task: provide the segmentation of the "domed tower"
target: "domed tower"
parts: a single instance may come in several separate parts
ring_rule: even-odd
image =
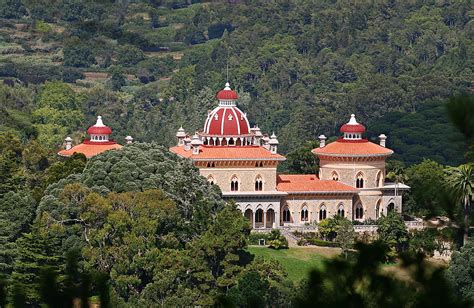
[[[68,157],[76,153],[82,153],[88,158],[92,157],[108,150],[117,149],[122,148],[122,145],[118,144],[112,139],[109,138],[112,133],[112,129],[104,124],[101,116],[98,116],[96,123],[92,126],[88,128],[87,133],[91,138],[84,140],[84,142],[72,147],[72,139],[68,136],[65,140],[66,144],[66,148],[58,152],[58,155]],[[134,139],[130,136],[127,136],[127,143],[131,143]]]
[[[238,97],[237,93],[230,88],[230,84],[227,82],[224,89],[218,92],[216,96],[219,102],[218,106],[209,112],[205,122],[203,131],[199,134],[201,137],[204,145],[213,146],[229,146],[234,145],[238,146],[253,145],[253,136],[246,114],[239,109],[236,104]]]
[[[353,187],[359,190],[358,196],[353,202],[354,206],[353,213],[353,219],[362,220],[369,218],[376,219],[389,210],[394,210],[401,211],[401,193],[393,190],[398,188],[386,185],[385,180],[386,173],[385,166],[385,162],[388,157],[393,154],[393,151],[385,147],[386,135],[381,135],[381,144],[375,144],[362,137],[366,130],[365,126],[357,122],[355,115],[353,113],[348,123],[341,126],[340,132],[344,135],[334,142],[326,144],[324,135],[320,136],[320,147],[313,150],[313,152],[319,159],[320,164],[319,177],[322,180],[332,180],[340,182]],[[398,190],[407,189],[406,185],[399,185]]]

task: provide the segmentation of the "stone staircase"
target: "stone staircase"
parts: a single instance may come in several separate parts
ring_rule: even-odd
[[[297,243],[299,239],[299,238],[292,234],[293,233],[289,230],[281,229],[281,234],[286,238],[288,242],[288,246],[291,247],[296,247],[298,246]]]

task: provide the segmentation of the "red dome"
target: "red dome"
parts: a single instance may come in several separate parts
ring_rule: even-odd
[[[250,132],[250,126],[245,113],[235,106],[219,106],[209,113],[205,123],[204,130],[204,134],[211,135],[224,135],[229,136],[248,135]]]
[[[365,126],[357,122],[357,121],[354,114],[351,114],[351,118],[350,118],[349,122],[341,126],[340,131],[340,132],[345,133],[364,133],[366,130]]]
[[[345,124],[341,126],[340,131],[340,132],[345,133],[364,133],[366,129],[362,124]]]
[[[225,88],[217,93],[216,97],[220,100],[234,100],[238,99],[238,97],[237,93],[230,88],[230,84],[228,82],[225,84]]]
[[[236,92],[232,90],[224,90],[226,89],[219,91],[217,94],[217,99],[222,100],[234,100],[238,99],[238,96]]]
[[[110,127],[106,126],[99,127],[97,126],[92,126],[88,128],[87,132],[89,135],[93,134],[108,135],[112,134],[112,131]]]
[[[94,134],[101,135],[108,135],[112,134],[112,132],[111,128],[103,124],[101,115],[100,117],[98,115],[96,124],[88,128],[87,133],[90,135]]]

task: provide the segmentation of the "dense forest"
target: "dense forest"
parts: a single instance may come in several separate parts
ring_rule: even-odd
[[[427,156],[440,163],[453,165],[462,162],[462,139],[450,126],[442,106],[447,97],[458,92],[471,90],[474,51],[471,1],[391,1],[351,3],[340,1],[245,1],[198,3],[186,1],[120,1],[86,2],[73,0],[61,1],[27,1],[1,0],[0,74],[13,88],[2,87],[2,130],[13,130],[27,139],[35,138],[50,149],[57,149],[68,133],[77,141],[84,137],[85,129],[99,113],[114,130],[118,141],[130,134],[137,140],[172,145],[176,128],[182,124],[188,132],[200,129],[208,109],[215,105],[214,94],[224,86],[227,66],[229,80],[240,93],[240,107],[248,113],[250,121],[267,132],[276,131],[284,154],[304,143],[315,139],[318,135],[337,136],[339,126],[354,112],[374,136],[382,132],[389,136],[388,144],[401,154],[397,157],[409,164],[419,162]],[[58,80],[69,84],[61,90],[70,97],[67,105],[44,104],[43,83]],[[66,93],[70,87],[76,94]]]
[[[432,255],[439,237],[455,242],[467,212],[447,198],[446,186],[455,191],[449,180],[469,166],[472,178],[474,155],[474,102],[472,95],[474,40],[473,7],[470,0],[364,1],[312,0],[256,1],[127,0],[87,1],[75,0],[0,0],[0,307],[7,297],[13,306],[70,306],[73,299],[99,301],[105,307],[190,305],[244,307],[324,305],[334,307],[350,302],[356,307],[434,307],[438,306],[467,307],[474,298],[470,260],[474,247],[471,242],[455,253],[449,270],[427,270],[422,255]],[[296,285],[276,260],[255,257],[248,250],[250,225],[232,204],[226,206],[217,186],[209,185],[190,162],[178,158],[166,149],[175,142],[176,129],[182,125],[189,133],[202,128],[207,111],[217,104],[215,96],[227,79],[238,92],[238,103],[251,122],[270,134],[274,130],[280,142],[279,151],[288,157],[280,171],[299,173],[315,173],[318,167],[310,150],[318,145],[317,136],[324,134],[334,140],[352,112],[368,127],[367,137],[375,142],[379,133],[388,134],[388,146],[397,152],[387,164],[388,179],[410,185],[411,192],[404,200],[404,214],[422,216],[445,215],[454,221],[454,228],[409,234],[401,216],[385,217],[378,223],[385,242],[372,245],[355,244],[352,223],[326,220],[327,233],[344,242],[342,228],[346,226],[350,244],[341,244],[346,258],[327,259],[324,269],[317,269]],[[130,135],[137,141],[119,151],[110,151],[88,160],[80,153],[66,159],[56,155],[67,135],[77,144],[86,138],[86,130],[99,114],[114,131],[113,138],[123,145],[125,136]],[[381,274],[384,263],[396,261],[411,275],[407,281]],[[276,234],[274,241],[284,244],[281,234]]]

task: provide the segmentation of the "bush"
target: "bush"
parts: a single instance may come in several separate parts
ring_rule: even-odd
[[[270,233],[268,239],[268,244],[270,248],[277,249],[288,248],[288,242],[286,238],[282,235],[278,229],[273,229]]]
[[[264,239],[267,244],[268,239],[270,234],[269,233],[265,233],[253,232],[251,233],[250,233],[247,240],[249,245],[257,245],[261,244],[258,242],[262,239]]]
[[[320,246],[325,247],[339,247],[337,242],[326,241],[321,239],[315,238],[310,238],[312,239],[308,239],[307,242],[312,245]]]

